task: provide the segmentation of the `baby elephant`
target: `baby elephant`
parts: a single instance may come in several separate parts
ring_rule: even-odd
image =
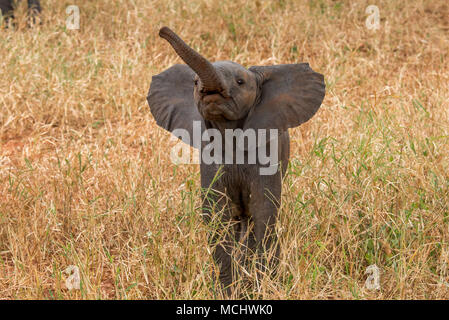
[[[203,212],[206,222],[219,222],[211,236],[211,242],[215,244],[213,254],[220,271],[219,276],[222,285],[228,288],[228,294],[240,271],[240,266],[244,266],[248,260],[248,252],[256,253],[256,270],[272,270],[280,253],[274,229],[280,203],[282,178],[286,171],[290,151],[288,128],[293,128],[309,120],[319,109],[325,94],[324,76],[313,71],[307,63],[270,66],[254,66],[247,69],[237,63],[229,61],[210,62],[190,47],[167,27],[163,27],[158,34],[166,40],[187,65],[176,65],[153,77],[147,100],[157,124],[200,151],[201,186],[203,191]],[[236,248],[245,248],[237,254]],[[228,232],[221,232],[227,226]],[[268,257],[267,252],[273,253]]]

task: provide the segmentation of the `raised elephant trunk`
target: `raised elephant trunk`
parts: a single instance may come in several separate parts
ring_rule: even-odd
[[[162,27],[159,32],[159,36],[167,40],[177,53],[188,66],[192,68],[194,72],[198,75],[203,85],[202,89],[207,92],[215,91],[222,92],[225,90],[221,79],[218,73],[212,64],[205,58],[189,46],[178,36],[170,29],[167,27]]]

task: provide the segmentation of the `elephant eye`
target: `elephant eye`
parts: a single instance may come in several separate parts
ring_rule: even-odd
[[[198,84],[198,80],[195,79],[194,81],[194,85],[197,86]]]
[[[240,79],[239,80],[238,78],[237,83],[240,85],[244,84],[244,80]]]

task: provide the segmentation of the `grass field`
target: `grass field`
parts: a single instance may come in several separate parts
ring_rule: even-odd
[[[250,297],[271,299],[449,299],[449,6],[448,1],[346,1],[312,0],[306,1],[126,0],[42,0],[44,24],[27,29],[23,4],[19,9],[16,28],[0,29],[0,299],[212,299],[222,297],[213,287],[213,263],[207,244],[207,229],[200,216],[199,166],[172,164],[169,157],[170,135],[156,126],[145,100],[152,76],[181,61],[157,31],[166,24],[210,60],[233,60],[245,66],[305,62],[326,77],[326,96],[319,112],[308,123],[291,131],[292,159],[283,186],[283,201],[277,228],[281,244],[281,260],[278,279],[262,281]],[[81,290],[67,290],[65,283],[67,276],[63,271],[71,264],[80,267]],[[381,268],[380,291],[365,288],[367,266],[374,264]],[[80,9],[80,30],[66,30],[66,6],[76,4]],[[367,5],[378,5],[380,16],[380,30],[369,30],[365,24]]]

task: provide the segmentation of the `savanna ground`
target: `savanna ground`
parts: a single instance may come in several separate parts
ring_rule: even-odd
[[[326,77],[326,96],[319,112],[308,123],[291,131],[291,164],[284,182],[283,202],[277,227],[281,246],[281,261],[277,279],[266,278],[251,292],[251,297],[277,299],[449,299],[449,4],[445,1],[244,1],[192,0],[188,1],[102,0],[42,0],[44,24],[27,29],[23,3],[19,9],[16,28],[0,29],[0,299],[210,299],[222,297],[214,288],[213,263],[207,244],[208,231],[200,216],[199,166],[195,165],[175,165],[169,160],[170,134],[157,127],[145,100],[152,76],[181,61],[166,42],[158,37],[159,27],[168,25],[210,60],[233,60],[245,66],[305,62]],[[65,270],[70,264],[80,267],[82,289],[67,291]],[[365,288],[367,266],[374,264],[381,268],[380,291]],[[66,30],[66,6],[74,4],[80,6],[80,30]],[[380,30],[369,30],[365,25],[367,5],[377,4],[380,14]]]

